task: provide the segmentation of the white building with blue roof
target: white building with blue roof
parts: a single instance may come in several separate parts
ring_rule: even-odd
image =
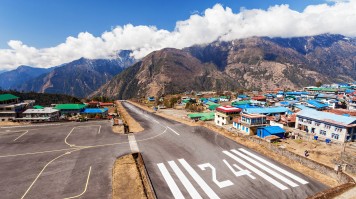
[[[305,109],[297,113],[295,127],[296,128],[324,139],[330,139],[333,141],[341,142],[352,141],[356,141],[356,117],[344,116],[326,112],[317,111],[313,109]]]

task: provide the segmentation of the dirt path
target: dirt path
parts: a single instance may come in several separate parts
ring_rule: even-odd
[[[116,101],[116,104],[119,112],[125,124],[125,122],[126,122],[130,129],[128,130],[133,133],[142,132],[144,129],[139,123],[130,116],[126,110],[122,105],[120,101]]]
[[[113,181],[112,185],[113,193],[113,199],[147,199],[146,195],[144,191],[144,187],[138,168],[137,168],[135,160],[131,154],[120,157],[120,158],[115,161],[113,169]]]

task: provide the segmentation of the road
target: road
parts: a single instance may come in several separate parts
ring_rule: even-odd
[[[271,198],[305,198],[318,192],[327,189],[328,187],[319,182],[289,168],[269,158],[257,153],[218,134],[203,127],[192,127],[160,117],[142,110],[128,103],[123,103],[129,112],[144,128],[146,132],[136,134],[134,141],[130,143],[132,149],[142,152],[150,178],[158,198]]]
[[[129,146],[127,135],[120,135],[112,133],[109,121],[96,121],[94,122],[85,122],[79,123],[75,122],[32,125],[27,127],[20,127],[0,128],[0,197],[8,199],[17,198],[82,198],[111,198],[111,187],[112,167],[114,162],[117,157],[131,152]]]
[[[157,197],[161,199],[174,198],[304,198],[315,193],[328,188],[324,185],[310,178],[276,162],[203,127],[192,127],[160,117],[142,110],[124,101],[123,104],[131,115],[144,127],[144,132],[128,135],[119,135],[112,132],[109,121],[78,122],[43,124],[20,127],[0,127],[0,198],[55,198],[111,198],[112,167],[116,158],[125,154],[141,151]]]

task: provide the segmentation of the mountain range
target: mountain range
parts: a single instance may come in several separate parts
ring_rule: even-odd
[[[41,75],[49,72],[53,70],[55,68],[50,68],[46,69],[42,68],[35,68],[30,66],[26,66],[22,65],[17,68],[17,69],[9,71],[5,71],[2,73],[0,73],[0,88],[6,90],[15,88],[29,80],[33,79]]]
[[[299,89],[304,86],[313,85],[319,81],[324,83],[356,81],[356,43],[355,39],[345,37],[341,35],[324,34],[315,36],[291,38],[279,38],[255,37],[224,42],[215,42],[204,45],[198,45],[182,49],[164,49],[153,52],[134,65],[119,74],[90,96],[101,95],[123,99],[148,96],[158,96],[170,93],[177,93],[193,90],[203,91],[208,90],[233,90],[238,89],[251,90],[290,89]]]
[[[135,61],[130,55],[131,51],[125,51],[120,52],[116,58],[110,59],[91,59],[81,58],[57,67],[48,73],[44,73],[21,84],[16,84],[12,89],[23,91],[32,91],[42,93],[57,93],[70,95],[83,98],[93,92],[108,81],[114,76],[119,73],[128,66],[132,65]]]
[[[25,75],[20,75],[13,77],[16,81],[5,87],[19,90],[52,93],[59,93],[71,95],[78,97],[91,97],[100,95],[120,99],[125,99],[134,97],[157,96],[194,90],[200,91],[213,90],[219,91],[240,89],[247,90],[296,89],[320,82],[324,83],[356,81],[356,39],[340,35],[324,34],[314,36],[287,38],[254,37],[229,41],[218,41],[203,45],[197,45],[182,49],[176,49],[168,48],[152,52],[140,60],[133,59],[130,55],[131,51],[121,51],[117,58],[111,59],[90,59],[82,58],[46,71],[30,73],[27,79],[21,79]],[[1,76],[10,72],[0,73],[0,82],[11,83],[9,76]],[[20,71],[21,67],[11,72]]]

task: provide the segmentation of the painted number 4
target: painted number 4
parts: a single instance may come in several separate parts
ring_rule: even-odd
[[[205,171],[207,169],[205,168],[210,168],[212,171],[212,178],[213,182],[217,184],[219,188],[222,188],[227,187],[233,185],[233,183],[229,180],[227,180],[219,182],[217,179],[216,175],[216,171],[215,167],[214,167],[209,163],[204,163],[206,164],[197,165],[199,166],[201,170]]]

